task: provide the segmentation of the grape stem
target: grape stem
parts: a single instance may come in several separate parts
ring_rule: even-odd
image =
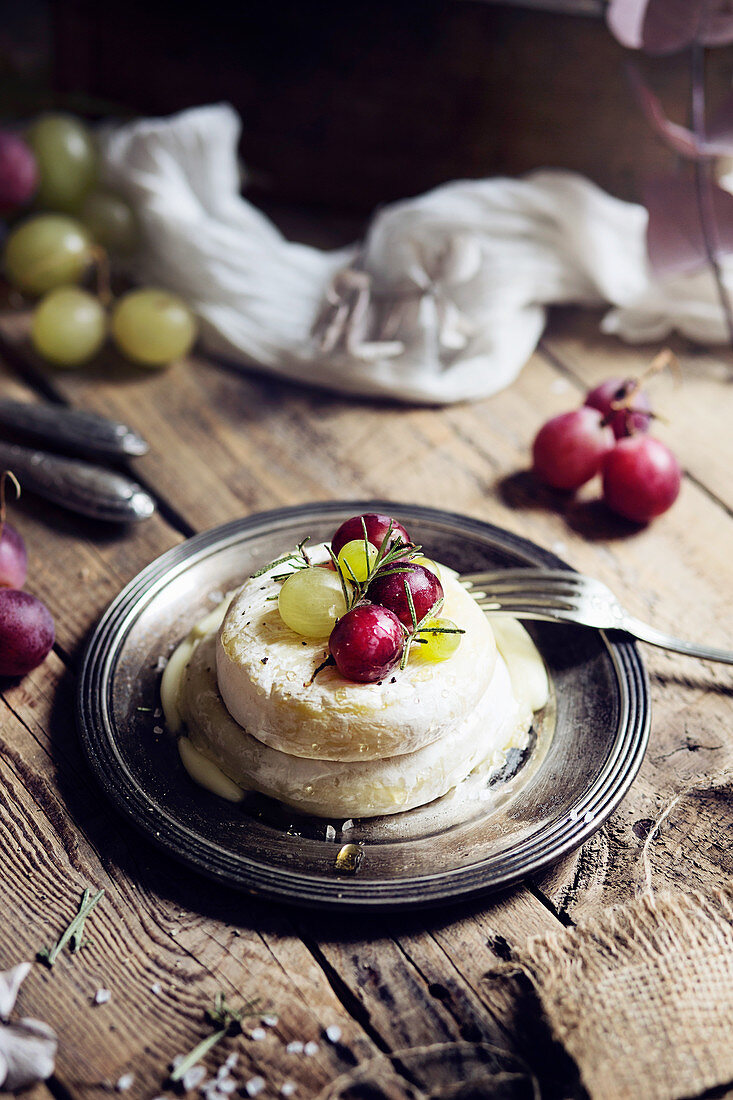
[[[103,306],[108,307],[112,301],[110,270],[109,258],[106,250],[99,245],[95,245],[91,250],[92,259],[96,269],[97,287],[97,295]]]
[[[6,518],[6,481],[10,480],[14,488],[16,501],[20,498],[21,492],[20,483],[12,471],[5,469],[0,476],[0,538],[1,540]]]

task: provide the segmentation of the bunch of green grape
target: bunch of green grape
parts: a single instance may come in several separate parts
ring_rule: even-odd
[[[93,271],[106,272],[109,258],[130,256],[138,245],[139,231],[134,212],[122,197],[100,186],[98,154],[92,133],[80,119],[65,114],[48,114],[34,121],[23,137],[0,130],[0,212],[14,215],[31,204],[34,212],[14,224],[7,236],[4,252],[4,272],[11,285],[37,301],[31,320],[31,340],[39,355],[59,367],[78,367],[94,358],[109,335],[120,352],[130,361],[147,366],[163,366],[188,353],[196,337],[196,322],[189,308],[179,297],[163,289],[147,287],[132,290],[113,302],[101,277],[97,293],[80,285]]]

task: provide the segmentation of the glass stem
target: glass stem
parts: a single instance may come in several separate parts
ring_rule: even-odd
[[[717,256],[717,238],[710,161],[699,157],[694,163],[694,174],[698,213],[706,258],[714,279],[728,335],[729,344],[733,347],[733,313]],[[704,47],[696,41],[691,48],[691,118],[693,131],[701,144],[705,137],[706,98],[705,85],[705,58]]]

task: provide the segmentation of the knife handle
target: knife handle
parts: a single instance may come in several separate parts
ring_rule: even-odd
[[[149,517],[155,511],[155,503],[150,495],[137,484],[125,476],[81,460],[66,458],[14,444],[0,443],[0,467],[12,470],[24,490],[38,494],[56,504],[90,517],[113,522],[138,521]]]
[[[0,426],[32,436],[47,446],[57,446],[84,454],[108,458],[138,457],[146,453],[149,447],[139,434],[126,425],[88,411],[68,408],[60,405],[26,402],[3,399],[0,403]]]

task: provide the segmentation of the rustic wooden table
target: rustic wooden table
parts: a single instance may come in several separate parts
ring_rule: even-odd
[[[25,348],[23,315],[2,316],[1,394],[31,401],[51,399],[125,420],[149,439],[152,448],[132,469],[160,503],[155,517],[126,530],[86,521],[26,494],[11,513],[31,553],[27,588],[48,603],[57,623],[57,644],[44,664],[19,682],[3,682],[0,718],[0,876],[3,898],[0,969],[33,956],[71,920],[85,886],[106,891],[89,922],[84,950],[62,956],[52,970],[36,964],[21,991],[19,1009],[49,1021],[60,1037],[56,1074],[33,1097],[84,1100],[110,1090],[126,1074],[134,1075],[128,1095],[135,1100],[162,1095],[170,1061],[210,1032],[203,1013],[220,989],[232,998],[261,997],[279,1016],[263,1038],[230,1037],[205,1062],[211,1070],[232,1050],[240,1055],[236,1076],[242,1091],[275,1097],[289,1080],[297,1097],[312,1097],[359,1064],[395,1051],[455,1041],[485,1042],[521,1057],[539,1079],[542,1097],[582,1096],[572,1065],[552,1042],[526,981],[500,972],[514,945],[634,894],[643,882],[642,850],[652,828],[648,862],[655,885],[709,888],[733,872],[731,799],[711,780],[733,763],[733,677],[730,669],[644,648],[654,698],[651,744],[640,774],[620,808],[583,849],[513,890],[468,905],[407,915],[334,916],[270,904],[221,889],[165,858],[113,811],[94,782],[78,744],[74,718],[75,681],[85,639],[109,602],[139,569],[190,534],[256,511],[316,500],[377,497],[442,506],[504,527],[557,552],[575,567],[606,580],[633,612],[665,629],[730,647],[733,585],[730,354],[679,344],[682,380],[659,379],[656,405],[670,420],[654,429],[677,451],[686,473],[680,498],[668,514],[641,531],[609,517],[586,493],[573,503],[536,490],[526,472],[530,440],[544,418],[577,402],[585,387],[612,374],[638,374],[657,348],[629,348],[598,334],[599,314],[572,310],[555,315],[538,350],[513,386],[488,401],[436,410],[348,400],[193,357],[161,373],[130,369],[109,357],[92,369],[65,374],[42,369]],[[527,1081],[507,1076],[479,1095],[530,1096]],[[397,1082],[378,1095],[406,1096],[410,1086],[398,1067]],[[655,829],[654,824],[680,790],[690,788]],[[100,987],[112,992],[108,1004],[93,1004]],[[338,1043],[323,1034],[333,1024],[342,1030]],[[316,1042],[311,1055],[291,1045]]]

